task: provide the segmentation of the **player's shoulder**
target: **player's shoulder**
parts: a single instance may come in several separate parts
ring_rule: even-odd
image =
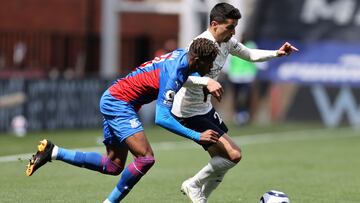
[[[201,38],[205,38],[210,40],[214,42],[216,41],[214,37],[211,33],[211,32],[207,30],[205,31],[199,35],[194,38],[196,39]]]
[[[180,71],[188,67],[188,51],[184,49],[179,48],[170,53],[172,54],[167,58],[166,62],[167,64],[168,65],[164,66],[164,71],[167,71],[171,76],[172,74],[176,75],[178,71]]]
[[[175,56],[178,56],[183,55],[187,53],[187,50],[186,50],[182,48],[179,48],[175,50],[171,53]]]
[[[180,48],[179,48],[175,50],[170,54],[172,55],[168,58],[171,62],[172,60],[179,61],[177,60],[181,61],[183,61],[187,58],[185,56],[187,55],[188,51],[184,49]]]
[[[194,40],[199,38],[203,38],[208,39],[214,42],[216,41],[213,35],[207,30],[205,31],[199,35],[194,38],[187,46],[186,48],[188,51],[190,47]]]
[[[232,37],[229,41],[226,42],[227,45],[232,46],[236,45],[240,43],[236,38]]]
[[[244,45],[236,39],[233,37],[227,42],[226,43],[226,47],[229,49],[239,50],[243,49]]]
[[[163,59],[163,60],[164,63],[168,63],[173,64],[171,63],[176,63],[176,61],[180,61],[184,59],[181,58],[185,58],[184,57],[187,53],[187,51],[185,49],[179,48],[162,56],[159,58]]]

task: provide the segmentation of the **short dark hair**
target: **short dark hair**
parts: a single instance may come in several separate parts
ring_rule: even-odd
[[[189,54],[193,56],[197,56],[200,58],[209,58],[213,60],[215,60],[216,57],[219,51],[214,42],[208,39],[204,38],[198,38],[194,40],[193,41],[190,46],[189,50]]]
[[[217,3],[213,8],[210,13],[210,23],[213,21],[218,21],[216,22],[222,23],[226,21],[228,19],[240,19],[241,17],[240,11],[236,8],[230,4],[226,3]]]

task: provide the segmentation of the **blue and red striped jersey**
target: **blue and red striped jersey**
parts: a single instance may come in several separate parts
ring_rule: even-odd
[[[189,76],[189,69],[188,55],[186,51],[181,48],[170,53],[155,58],[154,60],[146,62],[141,65],[125,77],[117,80],[109,89],[110,94],[117,99],[130,103],[137,112],[143,104],[149,103],[154,100],[156,100],[156,106],[155,123],[175,133],[198,142],[200,139],[201,134],[182,125],[172,116],[171,109],[175,94],[182,86]]]
[[[118,99],[132,104],[137,111],[143,104],[147,104],[156,99],[158,103],[171,107],[173,98],[175,94],[186,80],[188,76],[186,73],[188,66],[187,53],[184,49],[179,49],[155,58],[151,61],[146,62],[142,64],[133,71],[123,78],[118,79],[109,89],[111,95]]]

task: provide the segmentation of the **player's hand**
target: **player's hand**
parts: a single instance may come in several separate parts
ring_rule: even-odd
[[[277,56],[285,56],[289,55],[294,51],[300,51],[295,47],[293,46],[288,42],[284,43],[277,51]]]
[[[223,88],[220,83],[215,80],[210,78],[207,85],[207,89],[209,93],[213,96],[220,102],[222,98],[222,96],[224,92]]]
[[[202,144],[212,144],[217,142],[218,140],[218,133],[216,131],[212,130],[208,129],[210,130],[207,130],[201,133],[200,139],[199,143]]]

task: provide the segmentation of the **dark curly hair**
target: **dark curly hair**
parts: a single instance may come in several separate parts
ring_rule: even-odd
[[[189,49],[189,54],[193,56],[197,56],[200,58],[209,58],[213,60],[215,59],[219,51],[214,42],[208,39],[204,38],[198,38],[194,40],[193,41]]]
[[[240,19],[241,17],[240,11],[238,9],[231,5],[227,3],[217,3],[213,8],[210,13],[210,23],[213,21],[218,21],[216,22],[222,23],[226,21],[226,19]]]

